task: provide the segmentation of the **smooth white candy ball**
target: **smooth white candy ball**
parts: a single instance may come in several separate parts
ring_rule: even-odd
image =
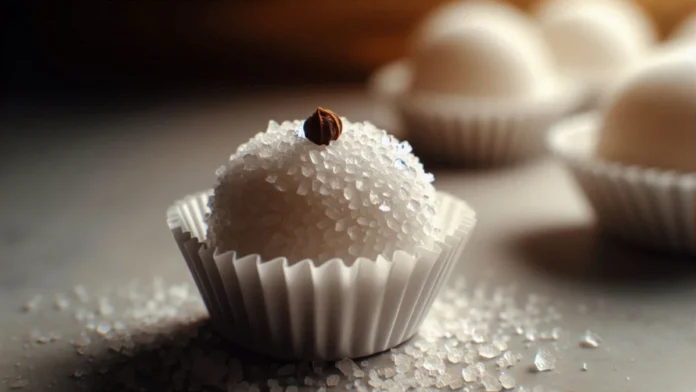
[[[649,53],[656,40],[655,28],[644,12],[634,4],[621,0],[548,0],[536,12],[545,36],[553,52],[561,72],[573,78],[580,78],[590,83],[607,83],[644,59]]]
[[[415,254],[422,247],[430,247],[440,234],[435,224],[436,195],[431,174],[425,173],[419,159],[412,154],[408,143],[399,141],[368,123],[352,123],[343,118],[343,131],[339,139],[326,146],[316,145],[304,137],[302,121],[270,123],[267,131],[258,134],[231,156],[228,164],[218,171],[218,182],[212,199],[208,235],[211,245],[223,251],[234,250],[240,255],[259,254],[266,260],[286,256],[291,263],[310,258],[318,263],[339,257],[350,263],[358,257],[374,259],[380,254],[390,258],[396,249]]]
[[[392,100],[398,98],[407,90],[411,80],[411,66],[408,60],[402,59],[385,65],[378,69],[372,74],[368,83],[370,90],[376,94],[381,98]]]
[[[443,6],[427,17],[415,35],[412,50],[413,77],[411,90],[418,92],[452,94],[473,98],[527,98],[547,93],[557,86],[550,53],[539,30],[530,19],[521,12],[505,4],[489,1],[454,2]]]
[[[612,97],[603,119],[602,129],[598,143],[597,155],[607,160],[633,165],[685,172],[696,172],[696,59],[692,52],[675,50],[663,53],[658,57],[652,59],[624,81]]]

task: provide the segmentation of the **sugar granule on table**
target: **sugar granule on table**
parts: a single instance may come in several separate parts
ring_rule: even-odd
[[[521,298],[512,288],[468,289],[461,280],[447,287],[435,302],[418,335],[402,346],[370,359],[369,363],[345,359],[332,363],[319,361],[287,363],[262,358],[233,347],[217,334],[209,324],[200,298],[188,284],[168,284],[158,277],[147,284],[136,282],[99,293],[90,293],[82,286],[63,298],[69,303],[70,313],[49,303],[44,309],[37,305],[24,318],[38,317],[43,312],[53,312],[50,317],[60,317],[75,324],[72,332],[63,331],[64,339],[50,339],[41,345],[33,336],[27,346],[32,355],[40,355],[41,350],[55,344],[66,345],[82,362],[67,376],[81,386],[94,386],[101,391],[138,391],[144,389],[235,391],[263,390],[291,391],[309,387],[313,389],[344,387],[355,390],[402,391],[423,388],[446,388],[473,391],[532,390],[530,386],[518,385],[513,374],[525,371],[531,363],[540,371],[554,369],[557,358],[546,347],[544,341],[527,341],[527,334],[560,336],[560,329],[550,323],[559,316],[558,311],[548,305],[550,300],[534,295]],[[31,371],[24,365],[15,369],[19,373],[6,384],[16,389],[24,389],[31,378]],[[33,325],[39,339],[51,335],[41,332],[41,325]],[[516,349],[526,345],[539,345],[534,351]],[[567,341],[568,348],[578,347]]]

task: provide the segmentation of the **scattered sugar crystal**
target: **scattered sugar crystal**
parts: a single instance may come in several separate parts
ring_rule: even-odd
[[[551,333],[551,337],[553,340],[557,340],[560,338],[561,328],[557,327],[556,327],[552,329]]]
[[[445,385],[447,385],[453,390],[461,389],[464,385],[464,381],[461,379],[452,377],[452,379]]]
[[[26,312],[31,312],[37,309],[39,305],[42,300],[42,296],[40,295],[36,295],[31,299],[26,302],[23,306],[23,311]]]
[[[112,295],[103,295],[115,308],[109,318],[98,312],[99,296],[81,306],[75,300],[72,306],[80,325],[88,324],[93,331],[83,330],[69,336],[77,351],[91,356],[79,357],[82,362],[76,369],[85,382],[92,377],[109,377],[117,371],[108,365],[89,365],[88,360],[102,350],[114,350],[110,355],[124,357],[134,377],[146,379],[151,372],[168,377],[172,390],[185,390],[188,385],[197,390],[253,391],[259,388],[281,392],[287,386],[334,389],[345,380],[349,390],[401,391],[419,389],[436,389],[480,392],[485,389],[483,381],[490,382],[489,388],[508,388],[507,369],[520,361],[521,356],[506,349],[523,342],[525,332],[540,330],[554,335],[546,320],[550,319],[546,305],[529,306],[514,293],[505,289],[477,290],[471,296],[460,280],[445,288],[436,300],[417,337],[370,364],[360,362],[360,366],[350,360],[335,362],[341,374],[328,377],[331,369],[324,370],[325,364],[319,361],[294,364],[289,376],[272,383],[250,384],[242,380],[262,380],[265,374],[275,374],[288,364],[242,367],[239,360],[220,353],[220,338],[206,326],[199,328],[191,324],[192,320],[182,308],[195,301],[197,310],[205,311],[195,291],[188,292],[188,285],[167,286],[162,280],[153,291],[136,285],[117,293],[127,299],[124,305]],[[501,351],[494,360],[480,363],[479,349],[485,351],[491,348]],[[161,346],[157,361],[138,359],[142,348],[157,354]],[[186,330],[184,344],[172,351],[168,342],[179,341],[181,327]],[[44,334],[39,331],[36,336],[54,338],[52,333]],[[103,334],[102,322],[110,326],[109,332]],[[515,390],[530,392],[529,388],[520,387]],[[73,312],[56,316],[69,318]],[[133,390],[143,386],[134,381]],[[494,376],[495,381],[485,376]],[[522,335],[516,330],[522,328]]]
[[[487,359],[491,359],[496,357],[500,354],[500,350],[496,345],[492,344],[484,344],[479,347],[478,352],[481,357]]]
[[[369,385],[373,387],[377,388],[381,387],[382,383],[383,382],[379,379],[369,379],[368,382]]]
[[[74,343],[76,347],[83,347],[87,346],[91,344],[91,340],[89,337],[85,332],[81,332],[75,340],[75,343]]]
[[[102,321],[96,326],[95,331],[99,334],[103,336],[109,334],[111,331],[111,327],[110,323],[106,321]]]
[[[469,365],[462,369],[462,377],[467,383],[475,381],[478,377],[479,373],[477,369],[474,365]]]
[[[601,344],[602,340],[600,336],[597,334],[593,332],[588,330],[588,332],[587,330],[582,338],[580,345],[584,348],[598,348]]]
[[[495,377],[487,373],[486,373],[481,376],[481,383],[484,388],[486,392],[499,392],[502,388],[501,382]]]
[[[83,368],[79,368],[75,370],[73,374],[73,377],[77,378],[81,378],[87,375],[87,371]]]
[[[514,377],[510,374],[506,372],[501,372],[499,379],[500,383],[504,389],[511,389],[515,387],[516,385],[516,381]]]
[[[507,336],[503,336],[503,337],[496,339],[493,342],[493,346],[500,352],[501,352],[507,349],[507,344],[505,340],[503,339],[507,339]]]
[[[52,341],[53,341],[51,335],[42,335],[36,338],[36,342],[40,344],[46,344]]]
[[[36,342],[43,337],[43,333],[37,328],[32,328],[29,332],[29,341],[33,343],[34,342]]]
[[[409,372],[411,368],[411,365],[408,363],[398,363],[400,364],[396,364],[396,371],[401,374]]]
[[[436,370],[442,362],[442,360],[436,357],[430,356],[429,356],[424,359],[423,365],[424,369],[429,370]]]
[[[335,363],[335,367],[345,376],[352,376],[354,370],[357,366],[351,359],[345,358]]]
[[[469,364],[473,364],[477,358],[478,357],[478,353],[475,351],[469,351],[464,355],[463,359],[465,363]]]
[[[479,343],[487,342],[488,338],[485,330],[478,328],[472,332],[472,338],[474,342]]]
[[[584,362],[582,365],[582,366],[581,370],[586,372],[587,370],[588,372],[588,367],[587,363]]]
[[[462,350],[458,348],[454,348],[447,353],[447,358],[451,363],[456,364],[462,362],[464,355],[463,350]]]
[[[514,355],[510,351],[506,351],[496,362],[497,366],[504,369],[514,366],[517,361]]]
[[[54,303],[56,310],[61,311],[69,307],[70,304],[68,299],[63,295],[59,294],[60,295],[56,295],[55,304]]]
[[[550,352],[543,348],[538,349],[534,358],[534,365],[536,366],[537,370],[541,372],[553,370],[555,367],[556,359],[554,355]]]
[[[14,390],[18,389],[22,389],[28,386],[29,386],[29,380],[20,378],[10,382],[8,385],[9,388]]]

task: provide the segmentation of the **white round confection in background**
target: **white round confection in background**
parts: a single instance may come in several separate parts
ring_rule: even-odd
[[[435,192],[432,175],[425,173],[419,159],[411,153],[411,146],[406,142],[401,142],[369,123],[352,123],[343,118],[343,131],[340,137],[326,146],[317,145],[305,138],[302,121],[270,123],[267,131],[258,134],[231,156],[227,165],[220,168],[212,200],[208,234],[212,245],[222,251],[235,250],[239,255],[260,254],[265,260],[286,256],[291,263],[310,258],[318,263],[338,257],[351,264],[358,256],[374,259],[380,254],[390,259],[396,249],[416,255],[423,247],[430,248],[439,237],[439,230],[435,225]]]
[[[401,59],[384,65],[373,72],[368,81],[368,87],[371,92],[381,98],[393,100],[399,97],[409,88],[411,81],[411,69],[409,60],[405,59]]]
[[[671,50],[654,58],[626,78],[608,101],[608,106],[604,114],[597,149],[597,155],[604,159],[625,164],[686,172],[696,172],[696,58],[693,52],[686,50]]]
[[[670,41],[677,41],[682,42],[686,44],[690,44],[696,47],[696,12],[695,12],[681,22],[677,27],[669,36]]]
[[[372,121],[376,124],[389,130],[399,137],[403,128],[400,118],[394,106],[396,101],[408,90],[411,82],[411,72],[410,61],[407,59],[401,59],[386,64],[375,70],[368,80],[367,87],[370,94],[374,100]]]
[[[628,1],[620,0],[548,0],[540,5],[536,11],[537,19],[556,59],[560,72],[569,77],[581,80],[596,89],[601,90],[616,78],[648,55],[656,40],[655,27],[644,12],[636,5]]]
[[[508,5],[490,1],[452,2],[434,11],[415,32],[411,53],[412,67],[412,92],[422,92],[442,94],[450,94],[479,99],[521,99],[545,94],[553,90],[557,84],[550,53],[537,26],[523,13]]]

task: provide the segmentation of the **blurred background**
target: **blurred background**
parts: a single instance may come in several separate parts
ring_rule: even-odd
[[[12,101],[24,97],[64,97],[83,91],[122,91],[134,88],[150,92],[206,87],[241,89],[316,84],[354,84],[365,80],[375,67],[405,55],[409,33],[427,12],[446,0],[354,0],[348,1],[302,0],[172,1],[92,0],[64,2],[10,1],[1,6],[2,32],[2,83],[5,97]],[[696,8],[696,0],[636,0],[655,20],[663,37],[684,17]],[[517,6],[528,10],[533,0],[513,0]]]

